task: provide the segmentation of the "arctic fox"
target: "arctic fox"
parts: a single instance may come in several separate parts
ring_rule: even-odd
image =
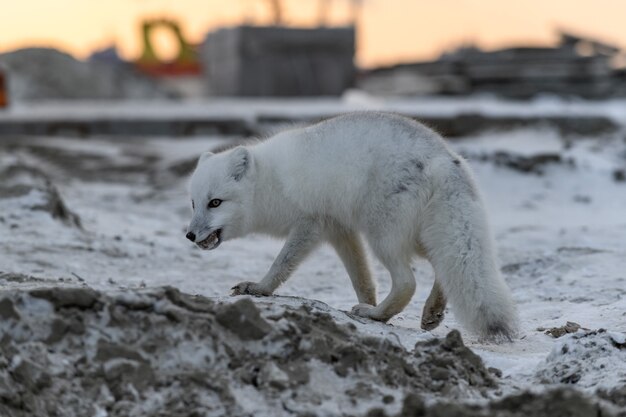
[[[420,123],[398,115],[373,112],[360,112],[340,116],[306,127],[283,132],[252,146],[240,147],[218,154],[206,153],[201,156],[190,183],[193,213],[186,237],[204,249],[215,249],[222,242],[256,232],[285,237],[287,242],[261,282],[243,282],[233,287],[233,294],[270,295],[285,281],[304,258],[321,242],[326,241],[332,245],[345,266],[359,302],[352,310],[353,314],[384,322],[403,310],[414,294],[416,285],[411,266],[411,259],[417,254],[429,260],[435,272],[435,283],[423,309],[422,328],[429,330],[437,327],[442,320],[448,299],[458,321],[481,337],[491,339],[512,338],[516,329],[516,310],[508,288],[499,273],[482,200],[466,162],[446,145],[440,136]],[[378,304],[362,241],[363,236],[392,277],[392,287],[387,297]]]

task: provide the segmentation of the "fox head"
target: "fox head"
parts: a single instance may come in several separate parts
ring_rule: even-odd
[[[202,154],[190,181],[190,190],[192,210],[192,218],[187,230],[186,237],[204,249],[216,249],[222,241],[233,239],[245,235],[248,222],[248,213],[252,204],[253,192],[252,182],[254,166],[250,152],[245,147],[238,147],[216,155],[209,152]]]

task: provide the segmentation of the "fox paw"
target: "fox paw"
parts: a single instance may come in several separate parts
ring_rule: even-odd
[[[352,308],[351,313],[357,316],[367,318],[378,321],[382,321],[384,322],[388,320],[385,318],[381,318],[377,313],[376,307],[368,304],[361,303],[356,305]]]
[[[443,310],[441,311],[433,311],[423,312],[421,323],[421,328],[428,331],[432,330],[439,326],[439,325],[443,320],[445,315]]]
[[[272,295],[271,293],[263,288],[257,283],[253,282],[243,282],[238,284],[231,288],[231,296],[243,295],[266,296]]]

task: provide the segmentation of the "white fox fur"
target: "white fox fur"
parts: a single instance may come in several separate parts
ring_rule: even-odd
[[[458,321],[481,337],[492,338],[512,338],[516,329],[516,310],[507,286],[499,273],[483,203],[470,170],[462,158],[447,147],[439,135],[415,121],[396,115],[372,112],[346,114],[306,127],[283,132],[252,146],[240,147],[218,154],[203,154],[191,179],[190,189],[194,210],[187,237],[205,249],[213,249],[224,241],[257,232],[286,237],[286,243],[265,277],[259,283],[245,282],[233,287],[233,294],[270,295],[286,280],[301,261],[323,240],[333,245],[346,268],[360,303],[353,308],[353,313],[376,320],[386,321],[404,309],[413,296],[416,284],[411,267],[412,258],[419,254],[429,260],[435,270],[435,284],[424,308],[422,327],[430,330],[440,323],[448,299]],[[391,274],[392,288],[388,296],[378,305],[361,238],[366,239],[374,253]]]

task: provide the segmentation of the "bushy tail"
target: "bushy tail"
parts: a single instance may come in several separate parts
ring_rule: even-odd
[[[484,208],[481,199],[472,182],[462,175],[451,181],[446,181],[444,186],[436,191],[426,210],[422,223],[420,237],[435,271],[436,277],[449,301],[456,319],[465,327],[479,335],[483,339],[498,341],[511,340],[516,336],[518,323],[517,312],[509,289],[499,272]]]

